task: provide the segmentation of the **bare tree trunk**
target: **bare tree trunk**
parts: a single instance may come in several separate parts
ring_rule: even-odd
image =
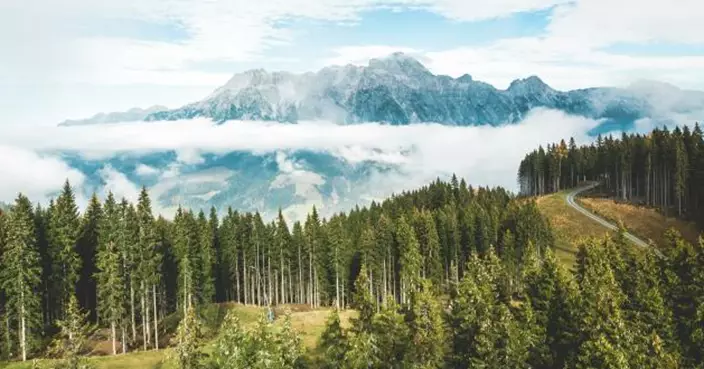
[[[155,349],[159,351],[159,347],[158,324],[157,301],[157,293],[156,284],[153,284],[152,287],[153,302],[154,324],[154,339]]]
[[[315,305],[313,299],[314,294],[313,287],[313,269],[312,256],[312,252],[309,252],[309,286],[308,290],[309,294],[309,302],[312,308]]]
[[[239,268],[238,261],[239,257],[237,254],[235,257],[235,274],[236,294],[236,301],[239,303],[243,301],[241,301],[240,290],[240,281]]]
[[[386,260],[383,260],[383,294],[384,294],[383,298],[385,299],[388,294],[387,276],[386,267]]]
[[[122,352],[124,355],[127,351],[126,336],[124,325],[124,324],[122,324],[121,329],[121,334],[122,348]]]
[[[288,267],[288,271],[289,291],[289,295],[288,293],[290,303],[295,303],[294,298],[295,300],[295,296],[293,284],[293,279],[292,272],[291,263],[289,260]]]
[[[130,281],[130,296],[131,316],[132,338],[133,342],[136,341],[136,333],[137,335],[136,328],[135,308],[134,305],[134,287],[132,281]]]
[[[248,295],[249,295],[248,290],[248,281],[247,266],[248,268],[247,262],[246,253],[243,253],[243,277],[244,299],[244,303],[246,306],[249,302]]]
[[[303,298],[304,291],[303,282],[302,271],[302,267],[301,246],[299,241],[298,244],[298,286],[299,290],[298,297],[299,301],[298,302],[302,304],[303,302],[304,296]]]
[[[117,351],[116,342],[116,330],[115,323],[113,320],[111,323],[111,331],[112,345],[112,349],[113,355],[116,355]]]
[[[336,262],[335,269],[336,289],[336,306],[339,311],[340,308],[340,289],[339,272],[337,263]]]
[[[283,254],[281,250],[280,252],[280,263],[281,283],[280,287],[281,293],[281,299],[282,303],[286,304],[286,296],[285,289],[286,285],[285,280],[285,272],[283,258]]]
[[[26,332],[26,322],[24,296],[24,291],[22,290],[20,294],[21,301],[20,304],[20,313],[21,317],[20,318],[21,322],[20,333],[20,344],[22,352],[22,360],[25,361],[27,360],[27,355]]]
[[[144,289],[142,288],[143,292],[140,298],[141,305],[142,321],[143,344],[144,351],[146,351],[148,342],[147,339],[147,329],[148,325],[146,322],[146,318],[148,314],[145,309],[145,304]]]

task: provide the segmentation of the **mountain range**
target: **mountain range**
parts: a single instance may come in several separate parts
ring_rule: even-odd
[[[496,125],[519,122],[532,108],[541,107],[560,110],[569,114],[604,120],[606,125],[626,127],[641,118],[668,119],[666,113],[672,110],[683,111],[704,107],[704,93],[681,90],[673,86],[655,82],[641,82],[624,88],[597,87],[565,91],[553,89],[536,76],[514,80],[505,91],[486,83],[474,80],[468,73],[457,78],[432,73],[416,59],[402,53],[394,53],[387,57],[371,60],[367,66],[330,66],[315,72],[296,74],[285,72],[268,72],[262,69],[251,70],[237,74],[202,100],[174,109],[155,107],[143,110],[135,109],[122,113],[99,114],[89,119],[64,121],[61,125],[93,124],[132,120],[156,121],[189,119],[203,117],[219,122],[230,120],[257,120],[293,123],[305,120],[323,120],[346,124],[377,122],[398,125],[426,122],[454,125]],[[670,97],[666,103],[671,105],[663,108],[661,98],[664,89]]]
[[[504,91],[466,75],[456,78],[434,74],[416,60],[400,52],[384,58],[371,60],[367,66],[334,66],[303,74],[252,70],[237,74],[202,100],[174,109],[157,106],[118,113],[99,114],[89,119],[64,121],[63,126],[115,123],[125,121],[159,121],[209,119],[220,125],[231,120],[271,121],[292,124],[319,120],[339,124],[360,124],[368,122],[380,122],[391,125],[404,125],[429,122],[452,126],[497,125],[520,122],[534,108],[545,108],[599,120],[599,124],[590,134],[630,128],[640,119],[649,119],[658,124],[691,122],[704,116],[704,93],[684,90],[659,82],[638,82],[624,88],[600,87],[563,91],[553,89],[536,76],[515,80]],[[206,209],[213,205],[222,210],[227,206],[246,211],[260,211],[273,216],[279,208],[291,219],[308,211],[312,205],[323,206],[323,213],[351,207],[408,187],[411,180],[403,165],[375,159],[350,161],[329,151],[311,150],[242,151],[198,154],[197,160],[182,160],[178,151],[119,153],[108,159],[97,159],[70,152],[62,153],[66,161],[85,175],[86,192],[108,187],[110,182],[149,187],[158,208],[172,210],[181,205],[196,209]],[[405,159],[423,156],[410,147],[394,153]],[[471,177],[472,173],[459,173]]]

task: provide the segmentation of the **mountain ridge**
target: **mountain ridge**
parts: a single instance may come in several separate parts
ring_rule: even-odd
[[[474,79],[468,73],[456,78],[434,74],[419,61],[405,54],[398,52],[383,58],[371,59],[367,66],[346,65],[324,67],[318,71],[298,74],[283,71],[269,72],[263,69],[253,69],[235,74],[224,84],[203,99],[174,109],[152,110],[135,120],[162,121],[189,119],[200,117],[219,122],[230,120],[258,120],[294,123],[304,120],[325,120],[347,124],[378,122],[397,125],[428,122],[450,125],[496,125],[519,122],[532,108],[541,107],[560,110],[569,114],[630,124],[636,120],[657,115],[658,95],[650,91],[659,88],[655,83],[625,87],[595,87],[564,91],[553,89],[536,75],[515,80],[504,90]],[[704,93],[687,91],[668,85],[675,89],[680,100],[687,100],[686,108],[704,106]],[[80,124],[103,123],[102,115],[84,120]],[[118,118],[124,113],[111,113],[107,116]]]

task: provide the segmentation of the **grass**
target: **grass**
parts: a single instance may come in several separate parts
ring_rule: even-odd
[[[537,203],[540,210],[549,220],[553,229],[555,236],[556,256],[564,265],[571,268],[575,262],[579,244],[583,239],[593,237],[602,237],[610,232],[607,229],[590,219],[586,216],[568,205],[566,201],[567,190],[544,196],[537,198]]]
[[[605,218],[616,222],[621,221],[627,229],[645,241],[652,241],[656,243],[661,244],[664,240],[663,236],[666,231],[671,228],[678,230],[687,241],[696,243],[701,230],[694,223],[675,218],[665,216],[654,209],[625,203],[617,202],[611,199],[592,197],[584,197],[580,199],[580,203],[586,208]]]
[[[305,306],[299,305],[277,307],[275,311],[277,317],[275,324],[281,324],[284,311],[288,309],[292,311],[291,315],[292,325],[299,333],[304,347],[311,352],[316,348],[319,338],[323,331],[330,309],[311,310]],[[176,369],[175,363],[168,359],[169,348],[157,351],[151,351],[133,352],[122,355],[112,356],[94,356],[90,358],[91,363],[95,365],[96,369]],[[242,324],[246,328],[253,327],[260,315],[266,311],[262,308],[229,303],[207,305],[200,313],[203,321],[204,332],[209,338],[202,351],[207,352],[211,350],[212,342],[225,315],[230,310],[236,310]],[[29,369],[33,366],[29,360],[27,363],[19,362],[0,363],[0,368],[15,369]],[[355,315],[355,311],[347,310],[340,312],[340,317],[343,327],[349,327],[351,318]],[[177,313],[166,318],[163,323],[167,330],[175,328],[180,318]],[[41,368],[51,368],[52,360],[39,360]],[[104,342],[99,342],[95,345],[106,346]]]

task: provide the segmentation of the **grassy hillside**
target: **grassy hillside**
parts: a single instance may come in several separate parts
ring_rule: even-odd
[[[621,221],[629,231],[637,235],[646,241],[651,240],[656,243],[661,243],[665,232],[670,228],[676,228],[688,242],[696,242],[700,232],[699,228],[694,223],[671,217],[667,217],[654,209],[615,201],[611,199],[596,197],[583,197],[579,201],[585,207],[599,215],[614,222]]]
[[[610,232],[608,230],[571,207],[566,202],[566,197],[567,191],[560,192],[544,196],[537,198],[537,203],[540,210],[549,220],[553,228],[556,240],[556,255],[565,265],[570,266],[574,264],[577,251],[577,246],[582,239],[595,236],[602,237]]]
[[[697,226],[693,223],[670,217],[666,217],[654,209],[619,202],[609,199],[597,197],[581,197],[577,200],[582,206],[604,218],[615,223],[621,221],[631,233],[647,241],[651,240],[657,243],[662,242],[664,233],[670,228],[676,228],[688,242],[696,242],[700,232]],[[582,239],[594,236],[601,237],[610,232],[608,230],[567,205],[566,199],[567,190],[540,197],[536,200],[540,210],[550,221],[555,233],[556,241],[556,254],[563,263],[570,266],[574,263],[577,250],[577,246]]]
[[[168,359],[169,348],[157,351],[135,352],[114,356],[94,356],[90,359],[97,369],[176,369],[175,363]],[[295,305],[278,307],[275,310],[277,317],[277,322],[280,322],[285,310],[291,310],[292,325],[298,331],[301,336],[304,347],[309,350],[315,349],[326,322],[330,309],[309,310],[306,306]],[[204,332],[210,341],[214,338],[225,315],[229,310],[236,310],[242,323],[245,327],[255,324],[260,314],[266,312],[263,308],[233,304],[213,304],[201,310],[200,314],[204,327]],[[165,340],[178,324],[180,317],[175,315],[166,318],[163,323],[166,330]],[[12,362],[10,363],[0,363],[0,368],[15,369],[29,369],[33,366],[31,362]],[[93,355],[105,355],[104,349],[111,347],[109,342],[99,341],[93,341]],[[356,312],[349,310],[339,313],[343,327],[348,327],[351,318]],[[52,362],[48,360],[40,360],[41,368],[50,368]],[[208,343],[204,348],[206,352],[211,348]]]

